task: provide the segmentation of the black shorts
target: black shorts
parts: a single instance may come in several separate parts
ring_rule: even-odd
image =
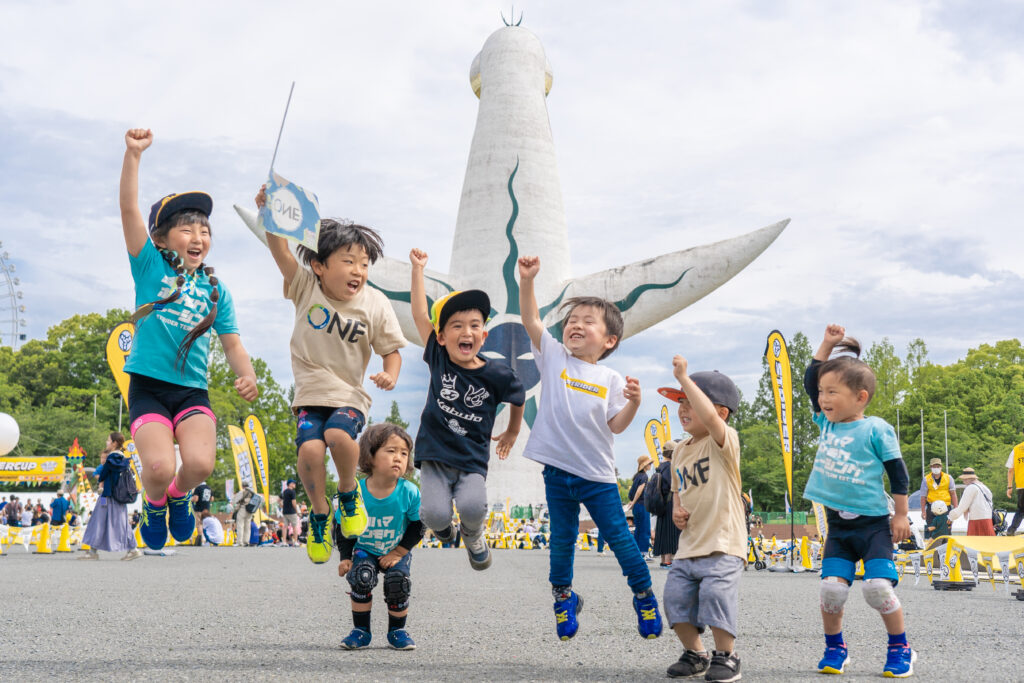
[[[825,543],[821,572],[821,577],[834,576],[843,578],[849,583],[853,582],[856,571],[856,563],[862,559],[864,566],[864,579],[883,578],[897,582],[899,577],[892,559],[893,549],[889,516],[861,516],[851,520],[842,519],[835,510],[827,509],[828,533]]]
[[[133,438],[137,430],[143,425],[150,422],[158,422],[165,425],[173,431],[182,420],[197,414],[206,414],[216,423],[216,418],[211,408],[207,390],[193,387],[186,387],[138,374],[129,373],[130,380],[128,394],[130,432]]]

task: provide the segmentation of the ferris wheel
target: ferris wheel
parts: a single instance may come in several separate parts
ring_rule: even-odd
[[[10,262],[10,254],[4,250],[0,255],[0,312],[0,345],[6,345],[15,348],[26,339],[25,327],[27,323],[24,317],[26,309],[22,303],[23,293],[20,289],[20,279],[15,276],[16,266]],[[0,250],[4,244],[0,242]]]

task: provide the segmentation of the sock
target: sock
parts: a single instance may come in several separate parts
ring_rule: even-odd
[[[643,591],[635,592],[634,594],[637,599],[641,600],[645,599],[654,595],[653,590],[649,588]]]
[[[895,645],[904,646],[904,647],[908,646],[908,643],[905,632],[898,634],[888,634],[888,645],[891,646]]]
[[[400,617],[389,614],[389,618],[388,631],[390,632],[399,629],[403,629],[406,624],[407,616],[402,616]]]
[[[158,507],[162,507],[166,505],[167,501],[167,496],[166,494],[161,498],[157,500],[152,499],[148,494],[145,497],[148,502],[152,505]]]
[[[179,499],[187,495],[188,491],[182,491],[178,488],[177,483],[176,477],[169,486],[167,490],[167,495],[174,498]]]
[[[572,589],[571,584],[567,586],[552,586],[552,594],[556,602],[557,601],[562,601],[567,600],[571,597]]]
[[[843,635],[841,631],[839,633],[833,634],[825,634],[826,646],[829,647],[845,647],[845,643],[843,639]]]
[[[370,621],[371,623],[371,612],[358,612],[353,610],[352,614],[354,626],[367,632],[371,631]]]

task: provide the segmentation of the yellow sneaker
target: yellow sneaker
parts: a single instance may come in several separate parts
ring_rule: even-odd
[[[307,556],[315,564],[323,564],[330,560],[333,549],[333,542],[327,531],[327,524],[331,513],[319,514],[310,511],[309,518],[309,526],[306,541]]]
[[[359,483],[353,491],[345,493],[338,492],[335,496],[337,504],[335,512],[335,520],[340,527],[342,535],[348,538],[356,538],[364,532],[368,524],[368,519],[365,506],[361,498]]]

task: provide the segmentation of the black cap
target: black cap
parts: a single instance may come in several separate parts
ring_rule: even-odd
[[[491,308],[488,295],[480,290],[465,290],[453,292],[435,302],[431,309],[431,320],[435,333],[439,334],[452,314],[460,311],[471,310],[480,310],[485,324],[489,318]]]
[[[198,211],[209,217],[212,212],[213,205],[212,198],[207,193],[196,191],[190,192],[169,194],[158,201],[151,207],[148,226],[151,235],[161,222],[175,213],[186,210],[193,210]]]
[[[716,370],[699,372],[688,375],[690,378],[705,395],[710,399],[713,404],[726,406],[732,415],[738,410],[740,398],[738,389],[731,379]],[[677,402],[687,397],[681,389],[662,387],[657,390],[662,396]]]

